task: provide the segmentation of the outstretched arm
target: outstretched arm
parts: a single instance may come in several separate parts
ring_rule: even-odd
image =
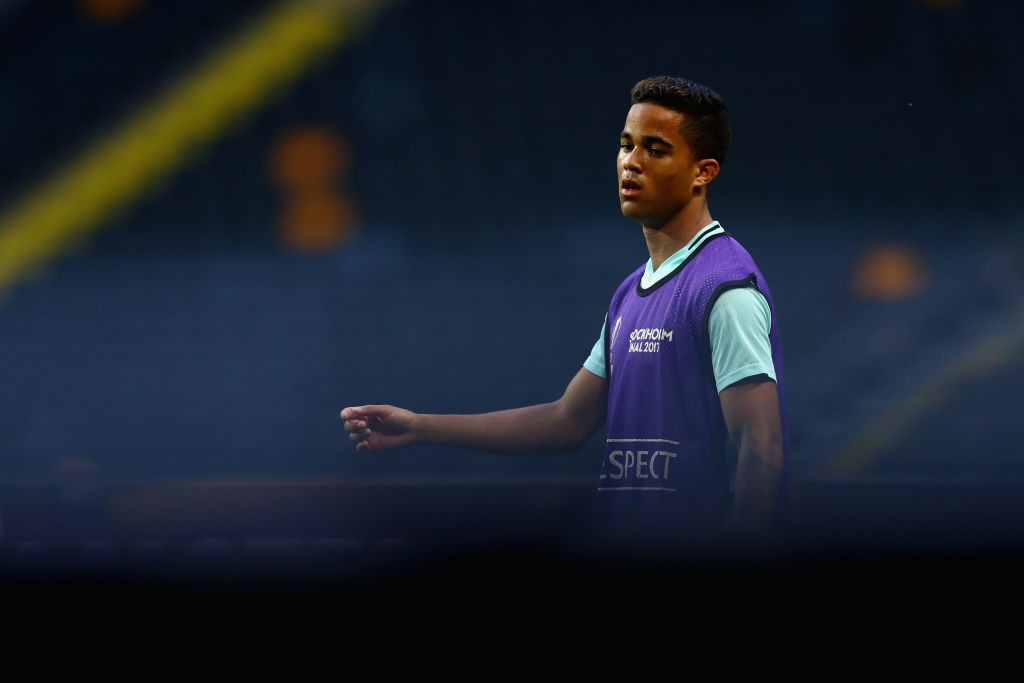
[[[604,421],[606,410],[607,386],[605,380],[582,368],[570,382],[562,396],[554,402],[479,414],[423,414],[388,405],[370,405],[344,408],[339,414],[350,437],[359,452],[391,449],[417,443],[429,443],[500,452],[525,452],[543,450],[572,450],[581,446]]]
[[[736,457],[733,498],[734,506],[734,520],[737,531],[763,536],[774,536],[779,530],[779,489],[784,458],[782,433],[776,383],[763,376],[734,384],[719,394],[732,450]]]

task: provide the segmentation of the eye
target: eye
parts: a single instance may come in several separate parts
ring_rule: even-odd
[[[666,155],[668,151],[655,147],[651,147],[649,150],[652,156],[658,157]]]
[[[627,152],[631,151],[634,149],[634,145],[631,143],[625,142],[621,142],[620,145],[620,149]]]

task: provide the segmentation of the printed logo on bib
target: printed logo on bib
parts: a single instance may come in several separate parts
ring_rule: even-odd
[[[660,328],[639,328],[630,333],[629,340],[629,352],[654,353],[661,351],[662,342],[671,342],[673,339],[673,330],[668,330]]]
[[[610,343],[614,344],[620,329],[622,321],[622,316],[620,316],[617,318],[611,333]]]
[[[600,476],[602,483],[616,489],[636,490],[640,489],[661,490],[672,490],[670,482],[672,472],[671,467],[677,455],[674,449],[679,443],[665,439],[608,439],[609,448],[606,452]],[[629,448],[614,447],[621,443]],[[609,490],[602,485],[601,490]]]

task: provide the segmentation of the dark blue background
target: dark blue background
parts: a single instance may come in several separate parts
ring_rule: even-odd
[[[90,241],[8,292],[0,308],[0,475],[8,546],[93,539],[102,544],[298,537],[414,537],[421,521],[498,542],[536,526],[571,524],[577,490],[597,468],[599,437],[578,453],[509,456],[425,446],[377,456],[355,455],[337,415],[346,404],[392,403],[427,412],[473,412],[544,402],[557,398],[597,340],[607,300],[619,280],[647,258],[641,231],[618,213],[613,163],[631,84],[648,74],[677,74],[710,84],[730,103],[734,145],[710,196],[712,213],[756,255],[774,291],[785,351],[798,497],[797,524],[817,541],[939,538],[1016,545],[1020,500],[1013,486],[1024,474],[1016,396],[1021,379],[1021,289],[1022,5],[1014,1],[963,2],[942,10],[918,2],[753,1],[613,3],[569,0],[485,3],[447,1],[386,4],[366,30],[204,150],[199,157],[108,222]],[[154,2],[119,25],[97,27],[64,2],[11,2],[0,16],[0,196],[10,202],[202,55],[263,3]],[[313,255],[286,249],[275,232],[280,197],[268,174],[268,154],[281,134],[305,123],[329,127],[352,142],[352,161],[343,189],[359,208],[358,235],[346,246]],[[907,299],[864,299],[851,288],[856,269],[872,248],[895,243],[912,251],[926,269],[925,287]],[[384,533],[373,524],[380,509],[351,502],[393,497],[397,524]],[[342,492],[355,508],[337,509]]]

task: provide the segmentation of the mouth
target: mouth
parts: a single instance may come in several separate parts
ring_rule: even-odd
[[[638,196],[641,192],[641,185],[633,179],[623,179],[620,184],[620,190],[622,197],[629,198]]]

